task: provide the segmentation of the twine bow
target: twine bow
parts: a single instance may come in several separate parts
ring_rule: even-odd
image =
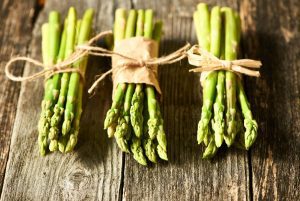
[[[248,59],[242,59],[230,61],[226,60],[222,60],[216,57],[199,46],[198,45],[194,45],[187,51],[187,55],[189,63],[192,65],[197,66],[197,67],[190,70],[188,71],[193,72],[204,72],[208,71],[225,70],[231,71],[240,74],[238,73],[243,74],[245,75],[259,77],[260,75],[259,70],[262,64],[261,61],[254,60]]]
[[[83,49],[79,49],[77,48],[68,58],[63,61],[51,66],[46,65],[39,61],[31,58],[29,57],[20,56],[13,58],[6,64],[5,69],[5,73],[8,78],[14,81],[22,82],[23,81],[31,81],[41,77],[46,77],[46,79],[57,73],[72,72],[76,72],[80,74],[84,81],[84,72],[81,72],[79,69],[70,67],[72,64],[78,61],[89,54],[88,50]],[[18,61],[25,61],[30,63],[38,67],[42,67],[44,69],[43,70],[28,76],[16,76],[12,73],[11,72],[12,64]],[[96,41],[104,36],[112,34],[112,32],[110,31],[106,31],[100,33],[94,37],[90,39],[87,43],[87,45],[91,45]]]

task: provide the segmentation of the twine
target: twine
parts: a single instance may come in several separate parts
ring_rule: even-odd
[[[205,72],[210,71],[225,70],[233,72],[237,74],[242,74],[250,76],[259,77],[260,75],[259,70],[262,65],[261,61],[246,59],[233,60],[231,61],[219,59],[209,52],[197,45],[194,45],[187,51],[187,55],[189,63],[194,66],[198,66],[197,67],[189,70],[191,72]]]
[[[135,67],[147,67],[151,68],[151,66],[156,65],[162,65],[171,64],[181,60],[187,56],[186,52],[190,48],[190,44],[187,44],[181,48],[174,52],[162,57],[156,58],[151,58],[144,60],[132,58],[114,51],[113,51],[100,47],[91,46],[94,42],[103,37],[108,35],[112,35],[112,31],[105,31],[98,34],[92,38],[85,44],[76,46],[75,51],[67,58],[63,61],[51,66],[46,65],[39,61],[28,57],[20,56],[13,58],[6,64],[5,69],[5,73],[7,77],[11,80],[20,82],[25,81],[30,81],[46,76],[51,76],[58,73],[71,72],[75,72],[79,73],[83,78],[83,74],[79,69],[70,67],[73,63],[88,55],[111,57],[115,55],[130,60],[121,64],[124,68]],[[43,67],[43,70],[28,76],[17,76],[11,73],[12,64],[18,61],[25,61],[39,67]],[[93,91],[99,83],[101,81],[108,75],[112,73],[112,69],[111,69],[100,76],[92,85],[87,92],[92,93]]]

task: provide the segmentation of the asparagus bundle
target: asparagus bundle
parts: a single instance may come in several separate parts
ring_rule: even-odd
[[[58,150],[62,152],[62,153],[72,151],[76,145],[79,129],[79,125],[82,109],[83,83],[81,79],[81,75],[77,72],[66,72],[62,73],[56,74],[46,80],[45,85],[45,94],[42,103],[42,109],[38,127],[39,135],[39,139],[38,139],[41,155],[45,155],[48,151],[52,152]],[[43,61],[47,66],[51,66],[62,61],[73,53],[76,45],[82,44],[88,41],[91,31],[93,15],[93,9],[86,10],[82,19],[77,19],[76,10],[72,7],[71,7],[65,20],[63,30],[61,30],[60,23],[60,14],[53,10],[49,15],[49,22],[42,25],[42,51]],[[78,69],[84,77],[87,64],[87,58],[83,57],[71,66],[69,67]]]
[[[253,118],[249,103],[246,96],[241,79],[234,72],[221,70],[219,71],[213,71],[208,73],[202,83],[203,87],[203,103],[201,117],[198,126],[197,138],[198,144],[203,142],[206,148],[203,154],[203,158],[210,158],[214,156],[221,145],[225,142],[229,148],[233,143],[241,148],[248,150],[255,141],[257,134],[257,123]],[[238,47],[240,36],[240,19],[237,13],[228,7],[221,8],[217,6],[212,8],[210,12],[208,6],[201,2],[197,7],[197,11],[194,12],[194,19],[199,45],[207,51],[211,52],[215,56],[227,60],[233,60],[237,59]],[[244,119],[244,124],[242,121],[242,116]]]
[[[107,131],[109,137],[114,137],[119,147],[123,152],[132,153],[135,160],[142,165],[147,165],[147,160],[156,163],[157,161],[157,156],[164,160],[168,160],[167,155],[167,146],[166,137],[163,126],[163,120],[161,115],[159,103],[157,99],[158,94],[154,87],[147,84],[119,83],[116,87],[111,108],[108,111],[104,123],[104,127]],[[160,21],[153,23],[153,11],[149,9],[147,10],[131,10],[127,12],[125,9],[117,9],[115,13],[114,34],[114,39],[115,43],[123,39],[139,36],[157,41],[158,43],[160,39],[162,27],[162,23]]]

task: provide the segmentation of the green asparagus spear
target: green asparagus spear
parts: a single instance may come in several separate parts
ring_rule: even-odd
[[[126,27],[125,32],[125,38],[127,38],[134,37],[135,35],[136,30],[137,16],[137,11],[132,9],[132,10],[129,11]]]
[[[44,97],[44,99],[42,102],[42,107],[41,116],[38,125],[39,134],[38,141],[41,155],[45,155],[47,150],[47,131],[49,128],[49,124],[47,124],[47,121],[45,117],[45,107],[46,97]],[[43,61],[44,63],[48,63],[49,57],[48,53],[49,45],[49,25],[50,24],[46,23],[42,25],[42,51]],[[48,90],[50,90],[50,83],[49,81],[45,83],[45,91]]]
[[[58,136],[59,132],[57,130],[59,129],[53,129],[55,128],[51,127],[49,133],[49,139],[51,140],[49,146],[49,150],[52,151],[56,151],[58,148]],[[66,26],[65,27],[62,34],[58,58],[57,57],[57,62],[60,62],[64,60],[65,51],[66,43],[66,29],[65,31]],[[60,84],[61,74],[55,74],[53,77],[53,86],[57,85],[57,89],[56,87],[53,87],[53,95],[58,97],[59,93]],[[64,24],[66,25],[66,23]]]
[[[156,147],[154,141],[150,139],[149,134],[148,135],[149,130],[148,123],[147,123],[149,119],[148,104],[147,96],[145,96],[144,101],[144,106],[143,115],[144,119],[143,134],[142,142],[145,153],[145,154],[150,161],[155,163],[157,162]]]
[[[237,134],[233,145],[240,149],[247,150],[245,146],[245,132],[243,124],[242,115],[240,110],[238,108],[237,111],[236,115],[237,127]]]
[[[130,120],[130,108],[132,96],[134,92],[134,89],[135,85],[131,83],[129,83],[127,87],[126,94],[125,93],[124,107],[122,116],[120,116],[117,127],[116,126],[115,138],[117,143],[122,151],[129,153],[128,141],[130,138],[131,129]]]
[[[156,105],[157,113],[157,117],[159,120],[159,126],[156,138],[157,140],[157,150],[158,156],[162,159],[167,161],[168,160],[167,151],[167,143],[165,131],[164,132],[163,119],[161,113],[159,104]],[[158,43],[159,44],[162,33],[162,23],[161,21],[157,21],[154,25],[153,32],[153,39],[157,41]],[[156,56],[158,56],[157,54]]]
[[[145,165],[147,165],[147,161],[145,156],[144,153],[142,146],[142,142],[141,139],[140,139],[133,135],[132,138],[131,147],[130,147],[133,154],[134,159],[140,164],[143,165],[147,166]]]
[[[78,73],[72,73],[71,76],[70,80],[68,96],[72,96],[73,92],[75,97],[76,95],[75,90],[72,90],[73,87],[78,87],[78,93],[76,98],[75,105],[76,106],[70,106],[70,108],[76,107],[74,112],[75,114],[74,116],[75,118],[73,122],[69,139],[67,143],[65,151],[67,152],[72,151],[77,143],[77,138],[79,133],[80,121],[82,110],[82,105],[83,87],[83,83]],[[91,32],[92,26],[93,13],[94,13],[92,9],[89,9],[84,12],[83,18],[79,25],[77,25],[79,30],[77,42],[77,45],[83,44],[88,41]],[[87,63],[87,57],[85,57],[80,60],[74,65],[75,67],[79,68],[83,75],[84,76],[86,71]],[[66,113],[68,106],[68,101],[66,107]],[[72,86],[72,82],[77,82],[73,85]],[[74,104],[74,103],[71,102],[70,104]]]
[[[150,85],[146,85],[146,92],[148,103],[149,118],[148,123],[149,131],[148,131],[150,139],[153,140],[155,139],[159,128],[159,121],[157,117],[157,103],[155,91],[154,87]]]
[[[154,141],[156,138],[159,126],[156,111],[157,111],[156,107],[157,103],[155,90],[153,86],[149,85],[146,85],[145,88],[147,99],[147,106],[149,117],[147,124],[148,124],[148,134],[149,135],[145,136],[144,145],[145,153],[148,158],[150,161],[155,163],[157,162],[156,151],[156,146]],[[145,12],[144,36],[144,37],[147,38],[151,39],[152,38],[153,30],[153,12],[151,9],[147,9]]]
[[[214,117],[212,121],[212,127],[214,131],[214,135],[215,141],[216,146],[219,147],[222,145],[224,139],[225,125],[224,117],[225,103],[225,72],[221,70],[222,71],[218,71],[217,86],[216,85],[217,92],[216,99],[214,105]],[[225,30],[223,26],[221,29],[221,43],[220,48],[221,52],[220,53],[220,59],[224,59],[225,57]]]
[[[127,88],[125,96],[123,110],[123,114],[121,113],[119,117],[118,124],[116,127],[115,136],[116,141],[120,149],[125,152],[129,153],[129,145],[128,141],[130,138],[131,133],[130,116],[130,108],[132,96],[134,92],[135,86],[134,84],[130,83],[128,85],[127,83]],[[135,28],[137,16],[137,12],[134,10],[130,10],[128,16],[125,31],[125,38],[129,38],[134,36],[135,32]]]
[[[82,112],[82,107],[83,89],[83,83],[80,83],[78,93],[78,101],[76,107],[75,119],[74,119],[72,127],[70,133],[69,139],[67,143],[65,148],[65,152],[69,152],[73,150],[76,144],[77,144],[79,131],[80,125],[80,120]],[[83,62],[87,63],[84,61],[83,61]]]
[[[237,80],[238,92],[238,98],[242,111],[242,112],[244,119],[244,123],[245,131],[244,140],[245,148],[248,150],[254,142],[257,136],[257,131],[258,127],[257,123],[253,118],[252,111],[251,113],[250,105],[248,101],[242,84],[240,79]]]
[[[157,111],[156,107],[157,103],[155,90],[153,86],[147,84],[145,88],[148,102],[149,118],[148,122],[149,132],[149,136],[152,140],[156,138],[157,133],[159,125],[158,126],[158,121],[156,111]],[[153,29],[153,12],[151,9],[147,9],[145,13],[145,22],[144,29],[145,27],[144,36],[146,38],[152,39]]]
[[[60,30],[59,26],[60,20],[60,16],[58,12],[52,11],[49,15],[49,21],[48,25],[43,26],[42,30],[43,38],[42,46],[44,54],[43,58],[45,64],[50,66],[56,63],[57,58],[59,49],[60,40]],[[48,144],[48,136],[50,128],[51,117],[53,113],[53,107],[56,101],[56,96],[52,92],[53,88],[57,89],[57,85],[53,86],[53,78],[48,78],[45,84],[45,94],[44,98],[42,102],[42,109],[41,116],[39,122],[38,128],[39,132],[39,139],[40,151],[41,155],[45,155],[47,150]]]
[[[144,27],[145,15],[145,11],[141,9],[139,10],[138,11],[137,19],[136,30],[136,36],[143,36],[144,34]]]
[[[123,99],[126,91],[127,85],[126,83],[121,83],[123,84],[118,84],[118,86],[115,92],[112,105],[110,109],[108,110],[104,123],[104,128],[106,129],[111,126],[115,124],[118,120],[118,118],[121,112],[120,109],[123,103]]]
[[[231,146],[234,141],[237,132],[236,123],[236,93],[237,89],[236,78],[237,80],[235,73],[226,70],[225,76],[226,82],[226,99],[227,103],[226,112],[226,123],[227,131],[225,136],[224,134],[224,139],[228,147]],[[233,60],[237,58],[238,31],[234,14],[233,10],[229,8],[224,8],[225,22],[225,60]]]
[[[210,22],[211,30],[210,36],[211,38],[210,51],[214,56],[218,57],[220,56],[221,48],[221,14],[220,7],[217,6],[212,9],[211,14]],[[207,137],[208,135],[205,136],[205,141],[208,146],[204,152],[203,157],[204,158],[210,158],[216,154],[218,145],[217,147],[215,140],[217,138],[218,142],[219,147],[220,140],[219,139],[220,135],[217,131],[216,133],[215,131],[214,136]],[[223,114],[222,112],[220,113],[214,113],[215,116],[219,116],[220,120],[221,119],[223,118]],[[213,76],[215,79],[215,77],[219,78],[218,76],[218,72],[211,72],[209,76],[211,76],[211,74],[215,74]],[[219,104],[220,103],[219,107],[224,107],[222,102],[220,100]],[[218,131],[219,128],[216,129],[215,124],[212,124],[213,128]],[[220,98],[223,99],[224,94],[219,94],[219,95],[223,97]],[[212,98],[210,101],[215,97],[209,97]],[[218,99],[215,101],[218,103]],[[217,78],[217,82],[220,80],[218,79]],[[216,82],[215,85],[216,86],[217,83]],[[218,92],[218,88],[217,87],[217,91]],[[217,98],[218,97],[218,93],[217,94]],[[222,85],[221,88],[223,87],[224,88]],[[224,81],[224,76],[223,79]],[[222,145],[222,140],[221,143]]]
[[[206,78],[203,83],[203,103],[201,115],[201,118],[198,125],[197,139],[199,145],[203,140],[208,141],[209,135],[209,125],[212,115],[212,108],[215,97],[217,78],[217,72],[210,72]],[[206,4],[200,3],[197,7],[198,14],[193,15],[196,17],[199,17],[199,19],[195,19],[195,23],[197,23],[196,28],[198,31],[197,35],[198,37],[199,45],[203,48],[208,51],[210,50],[210,16],[208,8]]]
[[[125,83],[120,83],[116,88],[115,93],[113,99],[112,107],[108,110],[104,123],[104,129],[108,129],[108,136],[111,137],[113,136],[117,123],[120,113],[120,108],[123,104],[123,100],[125,92],[126,92],[127,84]],[[115,13],[114,35],[114,37],[115,42],[124,39],[125,35],[126,23],[126,10],[124,9],[117,9]]]
[[[216,99],[214,105],[214,117],[212,121],[212,127],[214,131],[214,135],[215,145],[218,147],[222,146],[223,140],[225,126],[225,123],[223,117],[224,109],[225,109],[224,105],[225,91],[225,75],[224,71],[218,71],[217,80],[217,87],[216,85],[217,92]],[[224,45],[221,44],[224,43],[222,35],[222,30],[221,26],[222,24],[220,7],[214,7],[211,12],[211,42],[212,40],[211,47],[211,52],[213,52],[215,56],[219,56],[225,51],[219,51],[223,49],[224,49]]]
[[[144,99],[143,84],[137,84],[133,95],[131,104],[130,113],[131,124],[133,128],[134,134],[135,134],[137,138],[141,138],[143,130],[143,105]]]
[[[167,161],[168,160],[167,151],[167,141],[166,136],[163,125],[163,119],[161,115],[160,107],[161,106],[157,105],[157,111],[159,122],[159,127],[157,135],[157,151],[159,158],[160,158]]]
[[[81,80],[80,74],[76,72],[73,72],[70,77],[70,78],[67,95],[67,100],[65,108],[64,119],[64,121],[62,127],[62,134],[65,135],[69,132],[71,128],[72,122],[75,116],[76,103],[78,100],[78,91],[80,83],[80,78]],[[93,11],[92,9],[88,9],[84,14],[80,27],[78,36],[78,40],[77,45],[83,44],[88,41],[90,35],[92,24],[93,15]],[[84,74],[86,69],[86,65],[82,65],[82,60],[86,59],[85,57],[74,64],[74,68],[80,69],[78,70]]]

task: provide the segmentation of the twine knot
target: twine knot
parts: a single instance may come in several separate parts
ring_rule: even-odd
[[[195,45],[187,51],[187,54],[188,60],[190,64],[196,66],[196,68],[191,69],[190,72],[205,72],[221,70],[226,70],[234,72],[238,74],[243,74],[245,75],[259,77],[260,75],[259,70],[262,65],[261,61],[254,60],[248,59],[242,59],[230,61],[226,60],[222,60],[214,56],[214,55],[197,45]]]
[[[232,65],[233,65],[231,61],[226,60],[222,60],[221,63],[223,68],[231,71],[232,69]]]
[[[146,62],[142,59],[141,58],[138,62],[139,67],[140,66],[143,66],[147,67],[147,66]]]

